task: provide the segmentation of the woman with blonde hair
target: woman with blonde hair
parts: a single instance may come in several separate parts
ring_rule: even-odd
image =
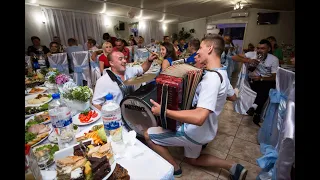
[[[113,48],[112,44],[109,42],[104,42],[102,46],[102,51],[100,50],[101,51],[96,51],[92,54],[91,58],[92,60],[96,59],[96,56],[102,53],[102,54],[99,58],[99,62],[100,72],[102,73],[105,68],[109,68],[110,66],[108,58],[107,59],[108,54],[112,52]]]

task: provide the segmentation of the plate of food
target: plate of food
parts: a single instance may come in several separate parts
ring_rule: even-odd
[[[55,132],[54,130],[49,136],[48,138],[49,142],[56,144],[58,144],[58,138],[56,133]],[[75,135],[76,134],[79,132],[80,132],[80,128],[76,125],[73,125],[73,130]]]
[[[33,116],[28,118],[27,120],[33,120],[39,123],[40,125],[40,123],[42,124],[46,124],[50,123],[50,117],[48,111],[44,111],[39,113],[38,113],[34,115]]]
[[[27,89],[28,94],[40,94],[45,92],[45,90],[46,92],[48,88],[44,87],[36,86],[38,87],[32,87],[34,88]]]
[[[25,106],[28,107],[33,107],[40,106],[49,102],[53,99],[52,98],[50,94],[34,94],[26,96],[25,97]]]
[[[100,119],[101,115],[101,113],[97,111],[93,110],[87,110],[77,114],[72,118],[73,124],[78,125],[87,125],[93,123],[98,120]]]
[[[105,145],[103,144],[107,143],[107,136],[105,131],[104,126],[103,124],[98,124],[100,125],[95,125],[91,128],[88,129],[88,128],[82,131],[76,135],[77,142],[83,141],[88,139],[92,139],[93,143],[93,144],[98,145]]]
[[[25,108],[25,118],[28,118],[36,114],[41,112],[49,110],[48,109],[48,103],[42,105],[41,106],[31,107],[30,106],[26,107]]]
[[[33,147],[32,149],[36,157],[40,156],[44,153],[47,153],[44,151],[48,151],[48,153],[50,157],[46,164],[47,167],[53,164],[54,162],[54,156],[55,152],[59,151],[59,149],[58,145],[54,144],[52,144],[48,143],[50,144],[45,144]],[[45,166],[43,165],[39,165],[40,169],[45,169]]]
[[[47,139],[49,135],[52,131],[53,129],[48,125],[42,124],[38,122],[31,118],[30,118],[25,121],[25,144],[27,144],[33,147],[40,143],[46,139]]]
[[[105,180],[109,178],[113,172],[116,166],[112,152],[111,143],[109,143],[99,146],[92,145],[90,141],[85,141],[87,142],[82,142],[70,147],[64,149],[55,153],[54,158],[56,163],[57,179],[89,179],[87,180],[96,179],[100,179]]]

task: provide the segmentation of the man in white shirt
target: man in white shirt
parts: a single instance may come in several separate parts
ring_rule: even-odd
[[[143,74],[144,72],[148,71],[154,59],[157,58],[157,54],[153,54],[140,66],[130,67],[126,67],[127,62],[125,58],[123,53],[118,51],[113,51],[108,55],[108,59],[110,64],[110,69],[118,79],[122,82],[133,77],[137,75]],[[120,104],[120,103],[123,98],[123,93],[117,83],[117,82],[113,81],[108,74],[109,73],[107,73],[97,80],[93,97],[92,102],[93,105],[100,110],[105,101],[105,96],[109,93],[113,94],[114,99],[116,103]],[[134,87],[128,86],[130,87],[124,86],[126,88],[131,89]]]
[[[256,51],[246,53],[245,56],[241,55],[236,55],[231,58],[235,61],[246,63],[246,67],[250,67],[253,64],[258,64],[252,72],[250,72],[250,68],[248,68],[249,72],[248,75],[250,80],[249,82],[251,89],[257,93],[256,98],[254,102],[257,106],[256,108],[252,107],[247,111],[247,114],[253,116],[253,121],[256,125],[261,126],[259,125],[260,119],[260,115],[263,107],[268,98],[270,89],[275,88],[276,82],[275,83],[277,69],[279,66],[279,62],[278,58],[270,53],[271,49],[271,45],[269,41],[263,38],[259,43]],[[258,55],[262,55],[259,61],[258,59]]]
[[[212,166],[227,169],[234,180],[244,180],[248,171],[241,165],[232,163],[233,162],[206,154],[201,154],[202,146],[213,140],[216,135],[218,126],[218,116],[222,111],[226,101],[227,97],[233,100],[235,99],[235,95],[227,75],[226,67],[221,66],[220,58],[223,50],[224,50],[224,41],[222,37],[218,35],[208,35],[201,41],[200,48],[197,52],[197,56],[196,61],[200,61],[200,64],[204,64],[207,69],[201,81],[198,85],[196,91],[192,104],[195,109],[189,110],[182,110],[178,111],[165,109],[166,117],[179,121],[183,123],[175,132],[159,127],[152,127],[147,130],[144,135],[148,145],[170,163],[174,166],[174,176],[179,177],[183,174],[180,166],[175,162],[173,158],[165,147],[168,146],[183,146],[184,148],[185,162],[198,166]],[[156,115],[160,115],[161,106],[153,100],[149,100],[153,103],[152,112]]]

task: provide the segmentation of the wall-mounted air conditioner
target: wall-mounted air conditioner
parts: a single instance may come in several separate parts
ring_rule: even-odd
[[[231,18],[235,18],[244,17],[248,17],[249,13],[247,12],[235,12],[237,13],[232,13],[231,16]]]

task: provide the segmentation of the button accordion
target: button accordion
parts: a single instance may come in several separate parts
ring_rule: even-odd
[[[201,80],[203,72],[203,70],[197,68],[187,64],[175,64],[177,65],[170,66],[166,69],[160,73],[160,75],[156,78],[157,90],[157,101],[161,106],[160,118],[158,118],[158,125],[162,126],[163,128],[173,130],[171,131],[176,131],[180,125],[180,122],[166,117],[165,114],[165,109],[176,110],[186,110],[191,109],[192,102],[194,97],[197,86]]]

